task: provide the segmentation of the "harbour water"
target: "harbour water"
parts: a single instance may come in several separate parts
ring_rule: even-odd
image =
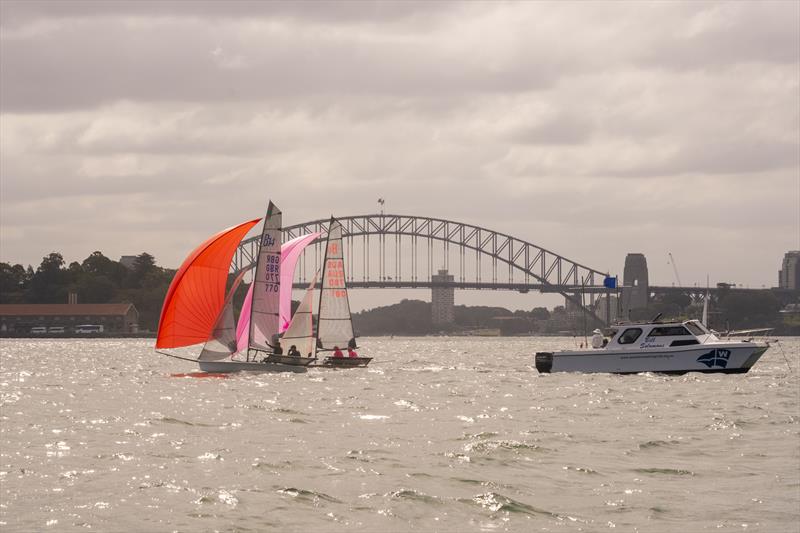
[[[570,338],[362,338],[363,354],[376,358],[368,368],[351,370],[314,369],[305,374],[256,374],[219,377],[180,376],[197,370],[189,363],[156,355],[149,340],[5,340],[0,343],[0,399],[2,403],[0,438],[0,530],[5,531],[546,531],[799,531],[800,517],[800,338],[782,338],[747,375],[539,375],[532,365],[534,351],[575,346]]]

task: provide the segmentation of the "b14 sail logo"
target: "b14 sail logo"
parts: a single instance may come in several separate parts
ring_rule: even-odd
[[[700,356],[697,360],[697,362],[705,364],[709,368],[716,366],[723,368],[727,367],[728,362],[730,355],[730,350],[724,349],[714,349]]]
[[[269,234],[267,234],[263,236],[262,242],[262,246],[270,247],[274,245],[275,244],[275,240],[273,236]]]

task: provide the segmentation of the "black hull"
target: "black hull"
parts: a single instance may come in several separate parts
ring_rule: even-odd
[[[315,357],[302,357],[285,355],[271,354],[262,362],[271,363],[275,363],[294,366],[307,366],[318,359]]]
[[[372,359],[367,357],[357,357],[353,358],[349,357],[327,357],[323,360],[322,364],[317,366],[329,368],[349,368],[366,367]]]

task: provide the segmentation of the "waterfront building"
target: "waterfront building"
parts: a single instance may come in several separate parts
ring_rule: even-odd
[[[781,270],[779,270],[779,288],[797,290],[795,289],[800,289],[800,251],[789,251],[784,256]]]
[[[613,295],[607,296],[600,296],[595,303],[595,314],[603,321],[610,324],[618,320],[618,311],[619,301],[617,297]]]
[[[118,303],[96,304],[84,303],[86,304],[0,304],[0,331],[10,333],[25,334],[30,333],[32,328],[58,328],[63,327],[65,333],[73,333],[76,326],[89,324],[103,326],[103,331],[109,333],[134,333],[138,331],[139,313],[132,303]]]
[[[134,268],[137,256],[133,255],[124,255],[120,257],[119,263],[123,266],[129,270],[133,270]]]

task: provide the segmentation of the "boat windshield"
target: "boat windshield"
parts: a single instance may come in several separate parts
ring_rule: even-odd
[[[663,336],[687,336],[691,334],[682,326],[663,326],[661,327],[654,327],[648,335],[652,337]]]
[[[639,337],[642,333],[642,328],[630,328],[625,330],[619,338],[617,342],[620,344],[631,344],[635,342]]]
[[[690,321],[685,323],[686,328],[693,334],[696,336],[700,336],[708,334],[708,333],[702,325],[695,321]]]

